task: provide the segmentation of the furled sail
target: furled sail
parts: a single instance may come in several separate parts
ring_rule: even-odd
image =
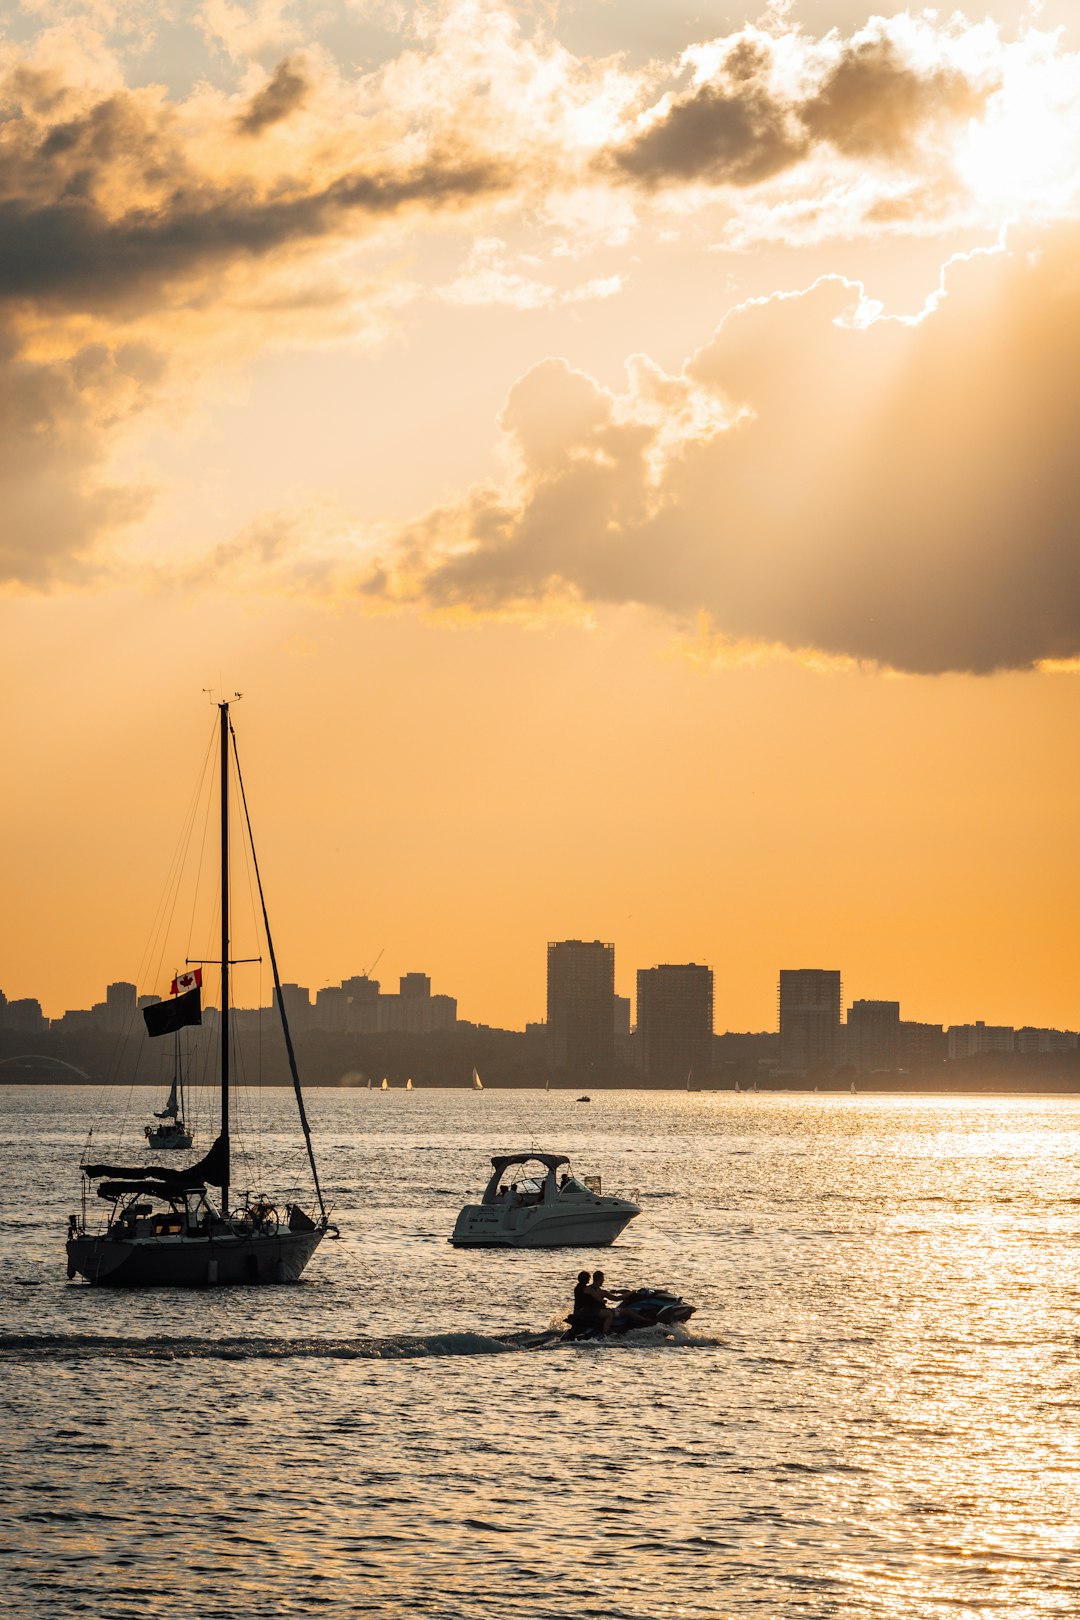
[[[168,1194],[208,1183],[220,1187],[228,1180],[229,1160],[227,1144],[220,1135],[202,1159],[184,1169],[176,1169],[153,1165],[132,1167],[103,1164],[92,1164],[83,1166],[83,1174],[89,1178],[110,1177],[126,1182],[140,1184],[152,1181],[165,1187]]]

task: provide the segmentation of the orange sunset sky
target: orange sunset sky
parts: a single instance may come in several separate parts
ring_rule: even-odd
[[[779,967],[840,967],[851,998],[899,997],[905,1018],[1077,1026],[1080,638],[1080,31],[1072,0],[876,16],[851,0],[801,0],[756,12],[670,0],[257,3],[27,0],[7,6],[0,45],[0,392],[3,841],[0,989],[58,1013],[100,999],[108,979],[135,977],[215,714],[204,689],[245,694],[234,714],[284,976],[316,989],[378,962],[377,977],[424,969],[469,1019],[517,1027],[544,1013],[545,943],[565,936],[614,940],[619,992],[653,962],[699,960],[715,968],[717,1028],[773,1028]]]

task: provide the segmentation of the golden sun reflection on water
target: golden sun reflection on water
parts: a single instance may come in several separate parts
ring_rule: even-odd
[[[493,1611],[538,1620],[567,1616],[930,1620],[991,1614],[1009,1620],[1080,1613],[1076,1486],[1080,1447],[1075,1261],[1080,1222],[1080,1101],[1058,1099],[610,1095],[590,1109],[491,1090],[484,1095],[317,1093],[308,1101],[343,1231],[299,1289],[117,1299],[56,1277],[62,1210],[39,1205],[58,1144],[42,1132],[44,1097],[29,1098],[0,1152],[15,1232],[1,1256],[3,1393],[14,1464],[0,1484],[0,1520],[15,1598],[32,1594],[34,1616],[65,1616],[106,1585],[115,1620],[159,1620],[190,1610],[274,1616],[367,1612],[466,1620]],[[645,1214],[602,1259],[611,1280],[669,1280],[699,1306],[686,1343],[517,1349],[509,1335],[546,1324],[580,1259],[561,1251],[512,1256],[452,1251],[444,1238],[489,1149],[536,1127],[613,1181],[640,1185]],[[77,1156],[81,1119],[65,1124]]]

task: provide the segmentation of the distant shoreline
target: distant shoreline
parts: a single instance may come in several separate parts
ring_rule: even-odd
[[[758,1083],[756,1087],[717,1084],[695,1087],[688,1093],[684,1085],[659,1083],[632,1085],[588,1081],[545,1088],[534,1083],[485,1080],[485,1093],[523,1091],[576,1100],[584,1098],[583,1085],[589,1086],[588,1101],[605,1094],[662,1092],[677,1095],[728,1095],[849,1096],[853,1095],[924,1096],[1026,1096],[1033,1097],[1080,1096],[1080,1080],[1025,1085],[1014,1080],[921,1081],[908,1083],[886,1083],[869,1078],[855,1083],[854,1093],[849,1082],[829,1085]],[[0,1087],[36,1088],[70,1086],[160,1092],[160,1082],[109,1080],[93,1077],[16,1077],[0,1076]],[[382,1093],[382,1086],[339,1080],[304,1079],[305,1091],[324,1090]],[[426,1092],[473,1091],[472,1082],[414,1083],[410,1095]],[[258,1089],[291,1090],[292,1080],[262,1080]],[[403,1084],[390,1084],[387,1092],[405,1092]]]

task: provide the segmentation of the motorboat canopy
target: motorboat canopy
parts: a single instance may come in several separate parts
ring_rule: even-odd
[[[482,1198],[482,1204],[487,1205],[494,1204],[497,1200],[497,1195],[502,1177],[506,1170],[512,1166],[536,1163],[543,1165],[550,1176],[561,1166],[570,1165],[568,1156],[536,1151],[527,1151],[522,1153],[492,1157],[493,1172]]]

